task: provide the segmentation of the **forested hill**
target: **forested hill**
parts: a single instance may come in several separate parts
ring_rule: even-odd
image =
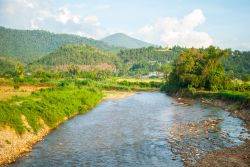
[[[173,63],[173,62],[183,49],[184,48],[178,47],[169,48],[151,47],[146,47],[148,48],[128,49],[123,49],[118,53],[118,57],[122,60],[123,67],[124,65],[123,72],[124,74],[133,75],[145,75],[150,72],[159,71],[162,67],[164,65],[169,65]]]
[[[118,61],[119,63],[118,57],[114,54],[106,52],[94,47],[86,45],[77,45],[69,44],[58,48],[46,56],[43,57],[37,61],[31,64],[36,64],[40,65],[51,66],[55,67],[58,66],[81,65],[104,65],[115,66]]]
[[[153,46],[153,44],[148,43],[131,37],[125,34],[121,33],[115,33],[117,34],[113,34],[102,39],[102,41],[103,41],[111,45],[119,47],[132,48],[139,48]]]
[[[88,38],[78,36],[74,35],[62,34],[57,34],[45,31],[39,30],[19,30],[11,29],[0,27],[0,55],[14,58],[26,63],[28,63],[43,55],[45,55],[57,48],[62,46],[66,44],[85,44],[96,47],[102,49],[106,51],[119,51],[119,48],[112,47],[105,43],[104,42]]]
[[[232,55],[222,61],[224,67],[227,74],[235,78],[238,78],[246,81],[250,81],[250,51],[237,51],[237,50],[233,52],[232,51]]]

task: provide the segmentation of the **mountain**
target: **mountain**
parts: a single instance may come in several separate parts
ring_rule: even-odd
[[[93,68],[97,67],[103,69],[114,69],[116,65],[117,62],[119,62],[117,55],[112,53],[105,52],[97,48],[87,45],[82,45],[68,44],[54,50],[54,51],[34,62],[29,65],[35,67],[36,66],[38,67],[42,65],[43,66],[54,68],[58,68],[64,70],[71,65],[77,65],[83,70],[92,70],[88,68]]]
[[[55,49],[62,46],[66,44],[85,44],[99,48],[105,50],[105,51],[118,52],[119,48],[114,47],[107,44],[102,41],[100,41],[84,37],[74,35],[64,34],[57,34],[41,30],[19,30],[0,27],[0,56],[9,57],[19,60],[26,63],[32,62],[43,55],[46,55]]]
[[[131,37],[125,34],[121,33],[117,33],[106,37],[102,39],[102,41],[107,43],[107,44],[118,47],[133,48],[139,48],[153,46],[153,44],[148,43]]]

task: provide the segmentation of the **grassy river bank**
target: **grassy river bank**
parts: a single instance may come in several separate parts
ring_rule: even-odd
[[[1,94],[6,98],[2,98],[0,102],[0,166],[14,161],[19,157],[23,155],[23,153],[31,151],[33,145],[40,140],[52,130],[65,121],[78,114],[86,113],[98,104],[103,100],[113,100],[127,97],[133,95],[133,91],[154,90],[158,90],[161,84],[160,82],[130,82],[125,80],[121,81],[105,81],[99,82],[92,80],[85,80],[64,80],[57,83],[57,84],[50,87],[46,87],[33,85],[27,86],[21,86],[20,91],[11,89],[11,86],[5,85],[1,86]]]

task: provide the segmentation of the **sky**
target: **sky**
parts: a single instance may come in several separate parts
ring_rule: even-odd
[[[250,50],[250,0],[70,0],[0,0],[0,26],[18,29],[34,29],[45,30],[57,33],[66,33],[79,35],[96,39],[100,39],[111,34],[120,32],[151,43],[170,47],[176,45],[188,47],[206,47],[210,45],[214,45],[223,48],[229,48],[243,50]]]

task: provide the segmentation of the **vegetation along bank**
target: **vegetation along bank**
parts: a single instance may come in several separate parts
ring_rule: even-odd
[[[119,97],[119,91],[142,90],[151,90],[158,89],[161,83],[148,82],[129,82],[125,80],[123,81],[102,81],[98,82],[94,80],[67,79],[59,82],[54,86],[34,92],[27,96],[14,96],[5,100],[0,101],[0,147],[1,145],[0,154],[0,164],[3,164],[12,162],[23,153],[31,150],[33,144],[43,139],[43,137],[60,124],[77,114],[85,113],[97,105],[102,99],[116,99],[132,95],[134,93],[121,93]],[[107,98],[104,98],[103,90],[106,90]],[[118,90],[116,91],[110,91],[112,90]]]

